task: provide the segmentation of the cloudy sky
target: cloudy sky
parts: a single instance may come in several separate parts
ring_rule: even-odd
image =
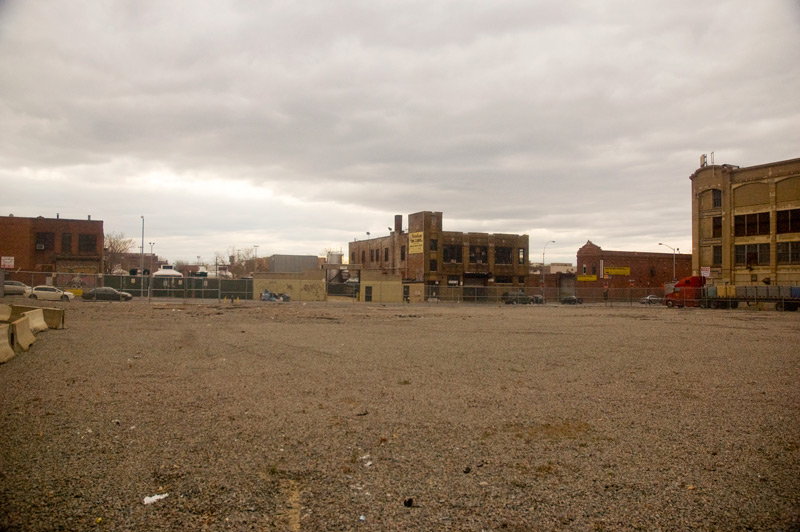
[[[289,1],[67,1],[29,2],[0,0],[0,215],[101,219],[106,232],[123,233],[140,243],[144,215],[146,248],[170,260],[213,260],[214,252],[258,247],[258,254],[324,254],[326,249],[345,250],[352,239],[386,235],[395,215],[428,210],[444,212],[444,230],[522,233],[529,234],[532,260],[538,260],[547,241],[547,261],[575,262],[576,250],[589,239],[608,250],[668,251],[657,242],[691,251],[690,175],[698,167],[700,154],[715,151],[715,162],[748,166],[800,157],[800,0],[663,1],[609,0],[515,1],[389,0]]]

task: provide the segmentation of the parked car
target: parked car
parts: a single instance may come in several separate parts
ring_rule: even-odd
[[[501,296],[501,300],[506,304],[531,304],[535,303],[534,297],[527,294],[522,291],[516,291],[512,292],[504,292]]]
[[[59,300],[66,301],[71,301],[75,297],[72,292],[68,292],[52,286],[40,285],[33,288],[29,296],[32,299],[38,299],[55,301]]]
[[[583,303],[583,299],[576,297],[578,296],[568,296],[561,299],[561,303],[564,304],[569,304],[574,305]]]
[[[18,281],[8,280],[4,280],[4,291],[5,295],[16,295],[29,296],[31,292],[31,287],[23,283]]]
[[[129,301],[134,297],[128,292],[119,291],[111,287],[97,287],[83,292],[81,297],[86,300],[96,300],[119,301]]]
[[[641,298],[639,302],[646,305],[653,305],[657,304],[659,305],[663,303],[663,298],[659,296],[651,294]]]

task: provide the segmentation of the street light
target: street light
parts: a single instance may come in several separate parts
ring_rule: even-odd
[[[255,252],[254,265],[254,271],[257,271],[258,261],[258,256],[257,254],[259,245],[254,245]]]
[[[553,241],[549,241],[544,245],[543,249],[542,268],[541,277],[542,295],[544,295],[545,279],[545,256],[546,248],[549,243],[555,243],[554,239]]]
[[[142,226],[141,244],[140,251],[140,271],[143,276],[144,264],[144,216],[142,215],[141,214]]]
[[[153,258],[153,246],[156,244],[153,242],[149,242],[150,248],[150,268],[151,274],[152,276]]]
[[[676,276],[676,248],[672,248],[672,247],[666,244],[662,243],[658,243],[658,245],[667,247],[673,251],[673,282],[677,281]],[[679,248],[677,248],[677,251],[679,251]]]

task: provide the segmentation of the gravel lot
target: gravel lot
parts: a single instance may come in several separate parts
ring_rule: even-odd
[[[65,304],[67,329],[38,334],[36,345],[0,368],[0,530],[526,530],[800,530],[800,313],[591,306],[484,306],[257,303],[198,306],[73,302]],[[144,498],[163,494],[168,496],[145,505]]]

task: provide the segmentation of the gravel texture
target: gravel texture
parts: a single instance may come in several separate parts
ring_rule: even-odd
[[[40,333],[33,347],[0,368],[0,530],[477,530],[800,530],[800,313],[590,306],[484,306],[263,303],[199,305],[73,302],[65,304],[67,329]]]

